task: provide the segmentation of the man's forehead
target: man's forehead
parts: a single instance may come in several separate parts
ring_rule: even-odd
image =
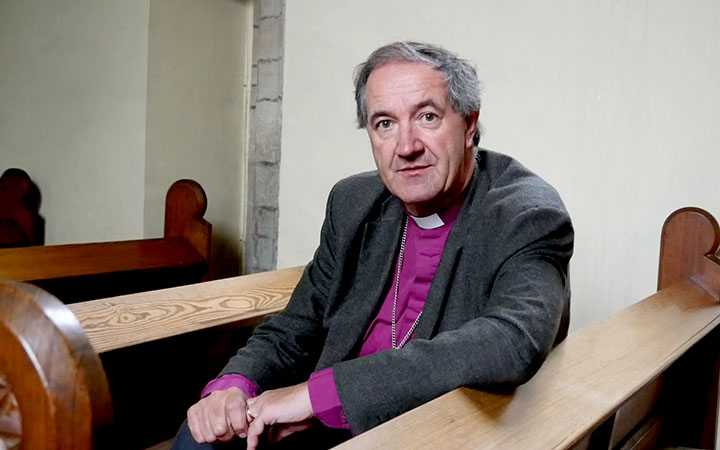
[[[392,61],[373,70],[369,77],[366,89],[367,100],[375,102],[395,97],[411,97],[420,103],[424,97],[439,103],[447,99],[447,85],[442,72],[423,62]]]

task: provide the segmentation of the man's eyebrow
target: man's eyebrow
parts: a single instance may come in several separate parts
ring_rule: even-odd
[[[372,123],[373,122],[379,117],[384,117],[391,116],[390,112],[385,111],[381,110],[373,113],[369,118],[368,123]]]
[[[427,107],[431,107],[435,109],[440,109],[436,103],[431,99],[427,99],[417,104],[416,109],[417,110]]]

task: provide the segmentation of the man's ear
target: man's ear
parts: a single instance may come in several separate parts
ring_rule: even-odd
[[[464,117],[466,127],[465,138],[465,148],[473,147],[474,136],[477,130],[479,114],[479,111],[474,111]]]

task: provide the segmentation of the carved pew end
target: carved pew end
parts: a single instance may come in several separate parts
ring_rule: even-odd
[[[5,425],[6,436],[1,436],[9,446],[26,449],[77,449],[106,448],[103,437],[112,421],[112,409],[108,385],[100,360],[82,331],[81,325],[69,309],[58,300],[40,289],[30,285],[14,282],[0,282],[0,341],[3,349],[0,353],[0,367],[3,373],[5,393],[0,393],[0,399],[6,406],[5,417],[0,419]]]

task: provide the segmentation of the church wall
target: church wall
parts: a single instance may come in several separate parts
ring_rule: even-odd
[[[144,230],[146,236],[159,236],[163,233],[165,193],[173,181],[183,178],[193,178],[202,185],[208,197],[208,208],[205,217],[213,224],[213,276],[239,275],[241,242],[244,233],[245,155],[248,139],[247,122],[250,82],[252,15],[252,1],[204,0],[151,0],[150,7],[146,158],[145,163],[145,187]]]
[[[87,0],[61,1],[38,0],[29,1],[0,1],[0,171],[13,166],[25,169],[38,186],[42,196],[40,213],[46,220],[46,244],[53,244],[127,239],[142,237],[143,223],[148,12],[148,0],[109,1]]]
[[[46,220],[46,244],[58,244],[160,237],[163,233],[165,194],[172,183],[181,178],[195,178],[209,195],[206,217],[213,225],[213,276],[238,275],[244,227],[245,172],[253,11],[252,0],[131,0],[119,2],[107,0],[0,1],[0,171],[13,166],[25,169],[37,184],[42,196],[41,214]]]
[[[438,2],[426,0],[287,2],[284,81],[278,268],[307,263],[317,244],[327,195],[334,182],[347,175],[374,168],[365,131],[355,129],[351,70],[378,46],[394,40],[411,39],[436,42],[475,62],[484,85],[484,103],[480,118],[487,132],[480,145],[512,155],[552,183],[563,196],[576,227],[576,250],[571,269],[573,292],[572,327],[577,329],[655,291],[660,231],[664,219],[675,209],[687,205],[701,206],[720,218],[720,178],[716,174],[720,163],[718,113],[720,96],[720,4],[709,0],[685,3],[668,0],[631,2],[590,0],[534,2],[527,0]]]

